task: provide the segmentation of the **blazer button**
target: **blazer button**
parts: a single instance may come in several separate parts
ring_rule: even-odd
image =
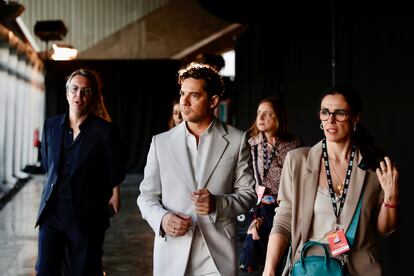
[[[51,187],[53,188],[55,184],[56,183],[52,183]]]

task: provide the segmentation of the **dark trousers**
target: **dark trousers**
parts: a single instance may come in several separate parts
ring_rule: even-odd
[[[48,206],[44,217],[40,225],[38,243],[38,258],[36,266],[37,275],[42,276],[61,275],[63,261],[65,257],[65,249],[67,248],[69,254],[71,275],[103,276],[102,266],[103,244],[105,231],[89,236],[85,236],[78,231],[76,224],[71,200],[56,199]]]
[[[275,213],[274,208],[275,210],[276,205],[266,205],[262,204],[255,207],[249,214],[248,226],[250,225],[254,219],[261,219],[262,223],[259,228],[258,231],[260,238],[259,240],[253,240],[252,235],[248,233],[245,238],[241,252],[239,261],[240,265],[240,269],[251,272],[255,270],[260,266],[264,264],[266,256],[267,246],[269,236],[273,223],[273,218]]]
[[[255,219],[259,218],[263,221],[258,230],[260,238],[259,240],[253,240],[252,235],[247,233],[241,252],[239,262],[239,268],[245,271],[252,272],[256,270],[263,265],[264,265],[266,257],[267,247],[269,237],[273,224],[273,220],[275,213],[275,209],[278,205],[268,205],[262,204],[255,207],[249,214],[249,225]],[[288,249],[284,254],[276,272],[276,275],[282,275],[283,270],[286,263]]]

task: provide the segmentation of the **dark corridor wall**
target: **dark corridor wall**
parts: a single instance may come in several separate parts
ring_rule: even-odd
[[[279,1],[275,8],[263,7],[259,19],[250,21],[249,28],[238,40],[236,50],[236,111],[237,125],[244,130],[255,117],[257,100],[270,95],[284,95],[288,110],[290,129],[304,139],[305,145],[311,146],[322,138],[317,115],[319,94],[321,90],[329,86],[334,82],[351,84],[360,92],[364,106],[363,122],[370,130],[378,145],[388,151],[398,166],[400,173],[400,225],[398,230],[389,237],[383,240],[383,253],[386,275],[412,275],[411,263],[411,254],[402,254],[414,247],[409,221],[412,217],[411,197],[414,193],[413,182],[409,177],[413,159],[412,138],[408,131],[414,123],[410,116],[414,99],[412,84],[414,73],[414,20],[408,9],[400,0],[393,4],[369,1],[322,1],[317,4],[313,1],[289,3]],[[333,58],[336,63],[335,72],[332,66]]]
[[[142,173],[145,165],[147,152],[150,144],[152,135],[166,130],[171,110],[172,99],[178,94],[178,88],[176,84],[176,74],[179,67],[178,61],[166,60],[78,60],[76,61],[50,61],[45,64],[46,75],[45,79],[46,91],[46,113],[47,117],[67,111],[67,104],[65,92],[65,79],[70,73],[79,68],[88,68],[96,70],[101,76],[104,84],[103,91],[106,105],[114,123],[119,126],[122,140],[125,146],[127,171],[131,173]]]

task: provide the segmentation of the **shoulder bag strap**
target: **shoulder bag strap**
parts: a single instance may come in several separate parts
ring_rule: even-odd
[[[363,192],[362,192],[359,199],[357,207],[354,214],[353,218],[349,227],[347,230],[346,235],[346,237],[350,247],[352,247],[354,242],[356,231],[358,224],[362,207]]]

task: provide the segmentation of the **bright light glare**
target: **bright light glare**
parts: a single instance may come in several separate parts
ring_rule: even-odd
[[[54,60],[71,60],[76,58],[77,56],[77,49],[65,47],[59,47],[58,45],[54,44],[52,46],[54,52],[51,57]]]
[[[225,66],[221,69],[220,74],[220,75],[225,76],[229,76],[227,77],[234,78],[235,76],[235,53],[234,49],[229,51],[222,54],[223,57],[225,62]]]

